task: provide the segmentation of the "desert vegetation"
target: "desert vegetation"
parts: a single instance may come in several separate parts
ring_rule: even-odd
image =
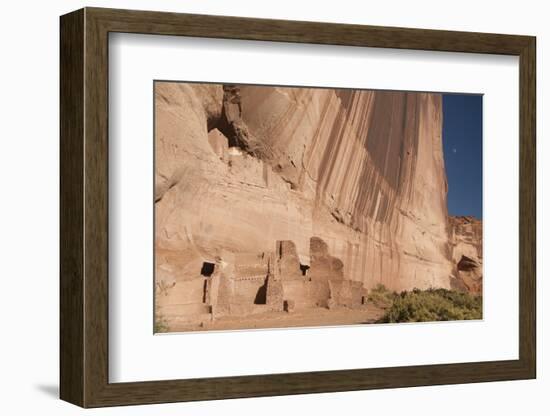
[[[420,322],[438,321],[471,320],[482,318],[482,297],[455,290],[448,290],[443,288],[422,290],[416,289],[399,293],[390,291],[382,285],[377,285],[369,294],[368,300],[378,307],[385,309],[385,312],[378,322],[383,323]]]
[[[161,333],[168,332],[169,328],[165,318],[161,317],[155,317],[154,329],[154,333]]]

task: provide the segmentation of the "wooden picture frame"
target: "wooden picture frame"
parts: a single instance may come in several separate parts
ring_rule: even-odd
[[[313,393],[536,378],[536,256],[536,169],[535,128],[536,124],[535,55],[535,37],[525,36],[443,31],[261,19],[91,8],[86,8],[62,16],[60,20],[60,103],[61,166],[60,233],[60,395],[62,399],[83,407],[93,407]],[[515,360],[298,373],[123,383],[110,383],[108,376],[108,41],[109,32],[114,32],[339,45],[509,55],[519,56],[520,76],[520,139],[519,232],[520,236],[519,299],[519,359]]]

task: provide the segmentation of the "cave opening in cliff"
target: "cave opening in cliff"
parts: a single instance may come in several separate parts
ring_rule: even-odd
[[[203,264],[201,270],[201,275],[206,277],[210,277],[213,273],[215,268],[215,264],[213,263],[207,262],[203,262]]]
[[[457,265],[458,272],[459,271],[470,271],[475,269],[479,266],[478,265],[476,261],[464,255],[463,254],[460,260]]]
[[[300,269],[302,273],[302,276],[306,276],[307,274],[308,269],[309,271],[310,266],[308,265],[300,264]]]

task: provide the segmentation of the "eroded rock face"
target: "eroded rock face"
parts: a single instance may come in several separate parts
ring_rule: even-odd
[[[449,217],[449,230],[453,264],[455,265],[451,279],[451,284],[454,289],[465,291],[476,294],[482,294],[483,261],[482,244],[482,222],[474,217],[458,216],[460,217]]]
[[[447,187],[442,148],[442,102],[440,94],[371,91],[168,83],[157,83],[155,91],[156,125],[156,279],[166,287],[199,278],[203,262],[212,262],[224,267],[236,260],[226,253],[257,255],[272,253],[275,241],[287,241],[295,247],[296,258],[289,261],[297,279],[309,265],[308,274],[360,283],[356,286],[345,284],[341,290],[348,303],[357,302],[359,292],[380,283],[393,290],[450,286],[450,277],[457,265],[450,252],[446,202]],[[323,270],[314,273],[313,259],[319,251],[325,253]],[[267,280],[265,292],[281,294],[280,284]]]

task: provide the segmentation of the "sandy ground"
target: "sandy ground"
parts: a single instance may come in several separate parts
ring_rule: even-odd
[[[324,308],[320,308],[297,311],[291,313],[283,312],[273,312],[261,314],[257,314],[250,317],[227,317],[219,318],[214,321],[207,319],[195,324],[171,322],[167,322],[169,329],[167,332],[181,332],[196,331],[271,328],[304,327],[329,326],[360,324],[371,324],[376,322],[384,313],[384,309],[379,308],[371,304],[366,307],[358,309],[349,309],[345,308],[329,310]]]

